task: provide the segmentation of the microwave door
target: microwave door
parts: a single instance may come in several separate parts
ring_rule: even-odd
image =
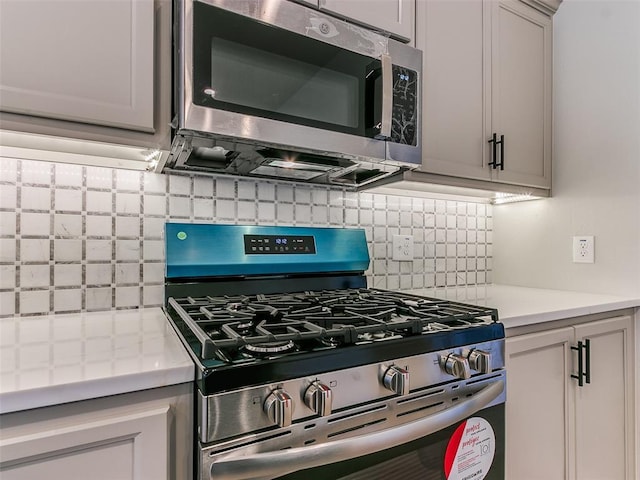
[[[186,91],[179,128],[182,132],[201,132],[209,137],[232,139],[279,148],[300,149],[355,159],[364,158],[385,160],[385,143],[378,140],[381,131],[371,131],[372,123],[384,125],[383,114],[388,117],[388,106],[383,108],[383,91],[390,88],[383,85],[384,72],[379,57],[356,52],[335,44],[290,30],[280,25],[254,19],[208,3],[192,2],[193,27],[185,30],[186,46],[182,53],[183,85]],[[307,10],[299,5],[283,2],[283,9]],[[372,91],[366,74],[373,71],[374,78]],[[349,29],[339,35],[352,34]],[[336,20],[336,28],[342,28]]]

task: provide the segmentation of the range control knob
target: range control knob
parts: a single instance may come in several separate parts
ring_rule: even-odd
[[[468,379],[471,375],[469,363],[468,359],[460,355],[454,354],[453,353],[446,356],[441,356],[441,365],[445,372],[457,378],[462,379]]]
[[[264,411],[271,420],[274,423],[281,427],[286,427],[290,426],[292,422],[293,406],[293,402],[291,396],[285,391],[281,389],[276,389],[267,397],[263,407]]]
[[[324,384],[318,381],[314,381],[306,390],[304,394],[304,403],[319,416],[327,416],[331,414],[332,408],[332,392],[330,388]]]
[[[491,372],[491,358],[490,353],[482,350],[475,349],[470,351],[467,357],[471,369],[484,374]]]
[[[393,391],[398,395],[407,395],[409,392],[409,371],[397,366],[392,366],[385,371],[382,381],[383,385],[389,390]]]

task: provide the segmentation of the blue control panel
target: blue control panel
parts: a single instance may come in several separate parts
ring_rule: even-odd
[[[165,228],[166,256],[166,278],[184,278],[267,275],[313,273],[351,273],[364,272],[368,267],[370,261],[364,229],[270,226],[255,226],[208,224],[166,223]]]

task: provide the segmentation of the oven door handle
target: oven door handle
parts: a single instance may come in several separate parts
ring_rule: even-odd
[[[504,392],[505,380],[501,379],[492,383],[467,399],[445,410],[407,424],[368,434],[307,447],[300,447],[272,452],[259,453],[245,456],[220,458],[212,463],[210,473],[212,480],[222,479],[227,480],[252,480],[271,479],[301,470],[343,461],[374,453],[422,438],[463,420],[478,411],[488,406]]]

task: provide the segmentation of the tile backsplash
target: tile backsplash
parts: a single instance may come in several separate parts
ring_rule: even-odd
[[[370,286],[387,289],[426,288],[490,283],[492,258],[492,211],[490,205],[429,198],[415,198],[351,192],[344,189],[227,177],[164,175],[135,171],[5,158],[0,158],[0,317],[160,306],[163,301],[164,260],[163,226],[167,221],[246,224],[354,227],[365,228],[372,263],[366,273]],[[414,236],[414,260],[410,262],[391,261],[391,244],[394,233]]]

